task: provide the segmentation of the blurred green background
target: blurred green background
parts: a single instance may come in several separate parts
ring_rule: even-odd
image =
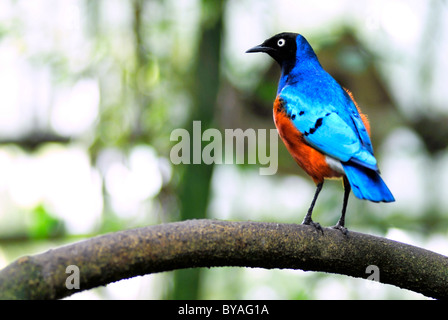
[[[371,122],[374,146],[382,174],[397,200],[394,204],[375,204],[350,198],[346,225],[349,229],[388,237],[448,255],[448,89],[448,9],[446,1],[356,0],[277,1],[233,0],[222,1],[198,0],[97,0],[1,0],[0,5],[0,269],[23,255],[33,254],[100,234],[142,226],[203,217],[230,220],[244,220],[301,223],[314,193],[314,184],[302,173],[279,141],[279,171],[274,176],[259,176],[258,165],[172,165],[169,156],[173,144],[169,135],[176,128],[191,129],[193,120],[200,120],[203,128],[273,129],[272,106],[280,70],[267,55],[245,55],[246,50],[278,32],[289,31],[302,33],[315,49],[325,69],[352,92]],[[289,270],[272,270],[236,268],[213,268],[169,272],[124,280],[104,287],[73,295],[71,299],[423,299],[421,295],[386,285],[376,285],[344,276]],[[341,182],[328,182],[316,206],[314,218],[325,226],[334,225],[339,217],[343,194]]]

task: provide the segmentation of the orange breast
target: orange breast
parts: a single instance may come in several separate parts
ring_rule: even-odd
[[[308,145],[304,139],[303,134],[298,131],[286,114],[281,101],[277,98],[274,104],[274,121],[280,136],[289,152],[301,168],[313,179],[316,184],[323,182],[325,178],[332,178],[341,177],[341,174],[331,169],[326,162],[325,155]]]

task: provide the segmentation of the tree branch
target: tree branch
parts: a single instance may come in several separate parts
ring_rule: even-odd
[[[416,247],[383,238],[351,231],[345,237],[340,231],[327,228],[322,235],[311,227],[302,225],[252,222],[228,222],[212,220],[191,220],[180,222],[151,226],[108,234],[58,248],[38,255],[22,257],[0,271],[0,299],[56,299],[122,279],[146,274],[185,268],[230,266],[272,268],[285,268],[336,273],[363,278],[367,278],[366,268],[371,265],[378,267],[380,282],[390,284],[417,292],[433,298],[448,298],[448,258],[444,256]],[[65,269],[70,265],[76,265],[80,271],[80,290],[71,290],[66,287],[67,274]]]

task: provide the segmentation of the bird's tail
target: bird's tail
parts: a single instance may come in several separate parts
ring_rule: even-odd
[[[356,197],[375,202],[391,202],[395,201],[394,197],[380,176],[378,172],[364,167],[358,164],[349,162],[342,163],[346,176],[350,183],[352,190]]]

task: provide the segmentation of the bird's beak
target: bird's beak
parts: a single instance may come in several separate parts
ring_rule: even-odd
[[[257,46],[256,46],[246,51],[246,53],[264,52],[269,52],[267,51],[273,50],[269,47],[265,46],[262,44]]]

